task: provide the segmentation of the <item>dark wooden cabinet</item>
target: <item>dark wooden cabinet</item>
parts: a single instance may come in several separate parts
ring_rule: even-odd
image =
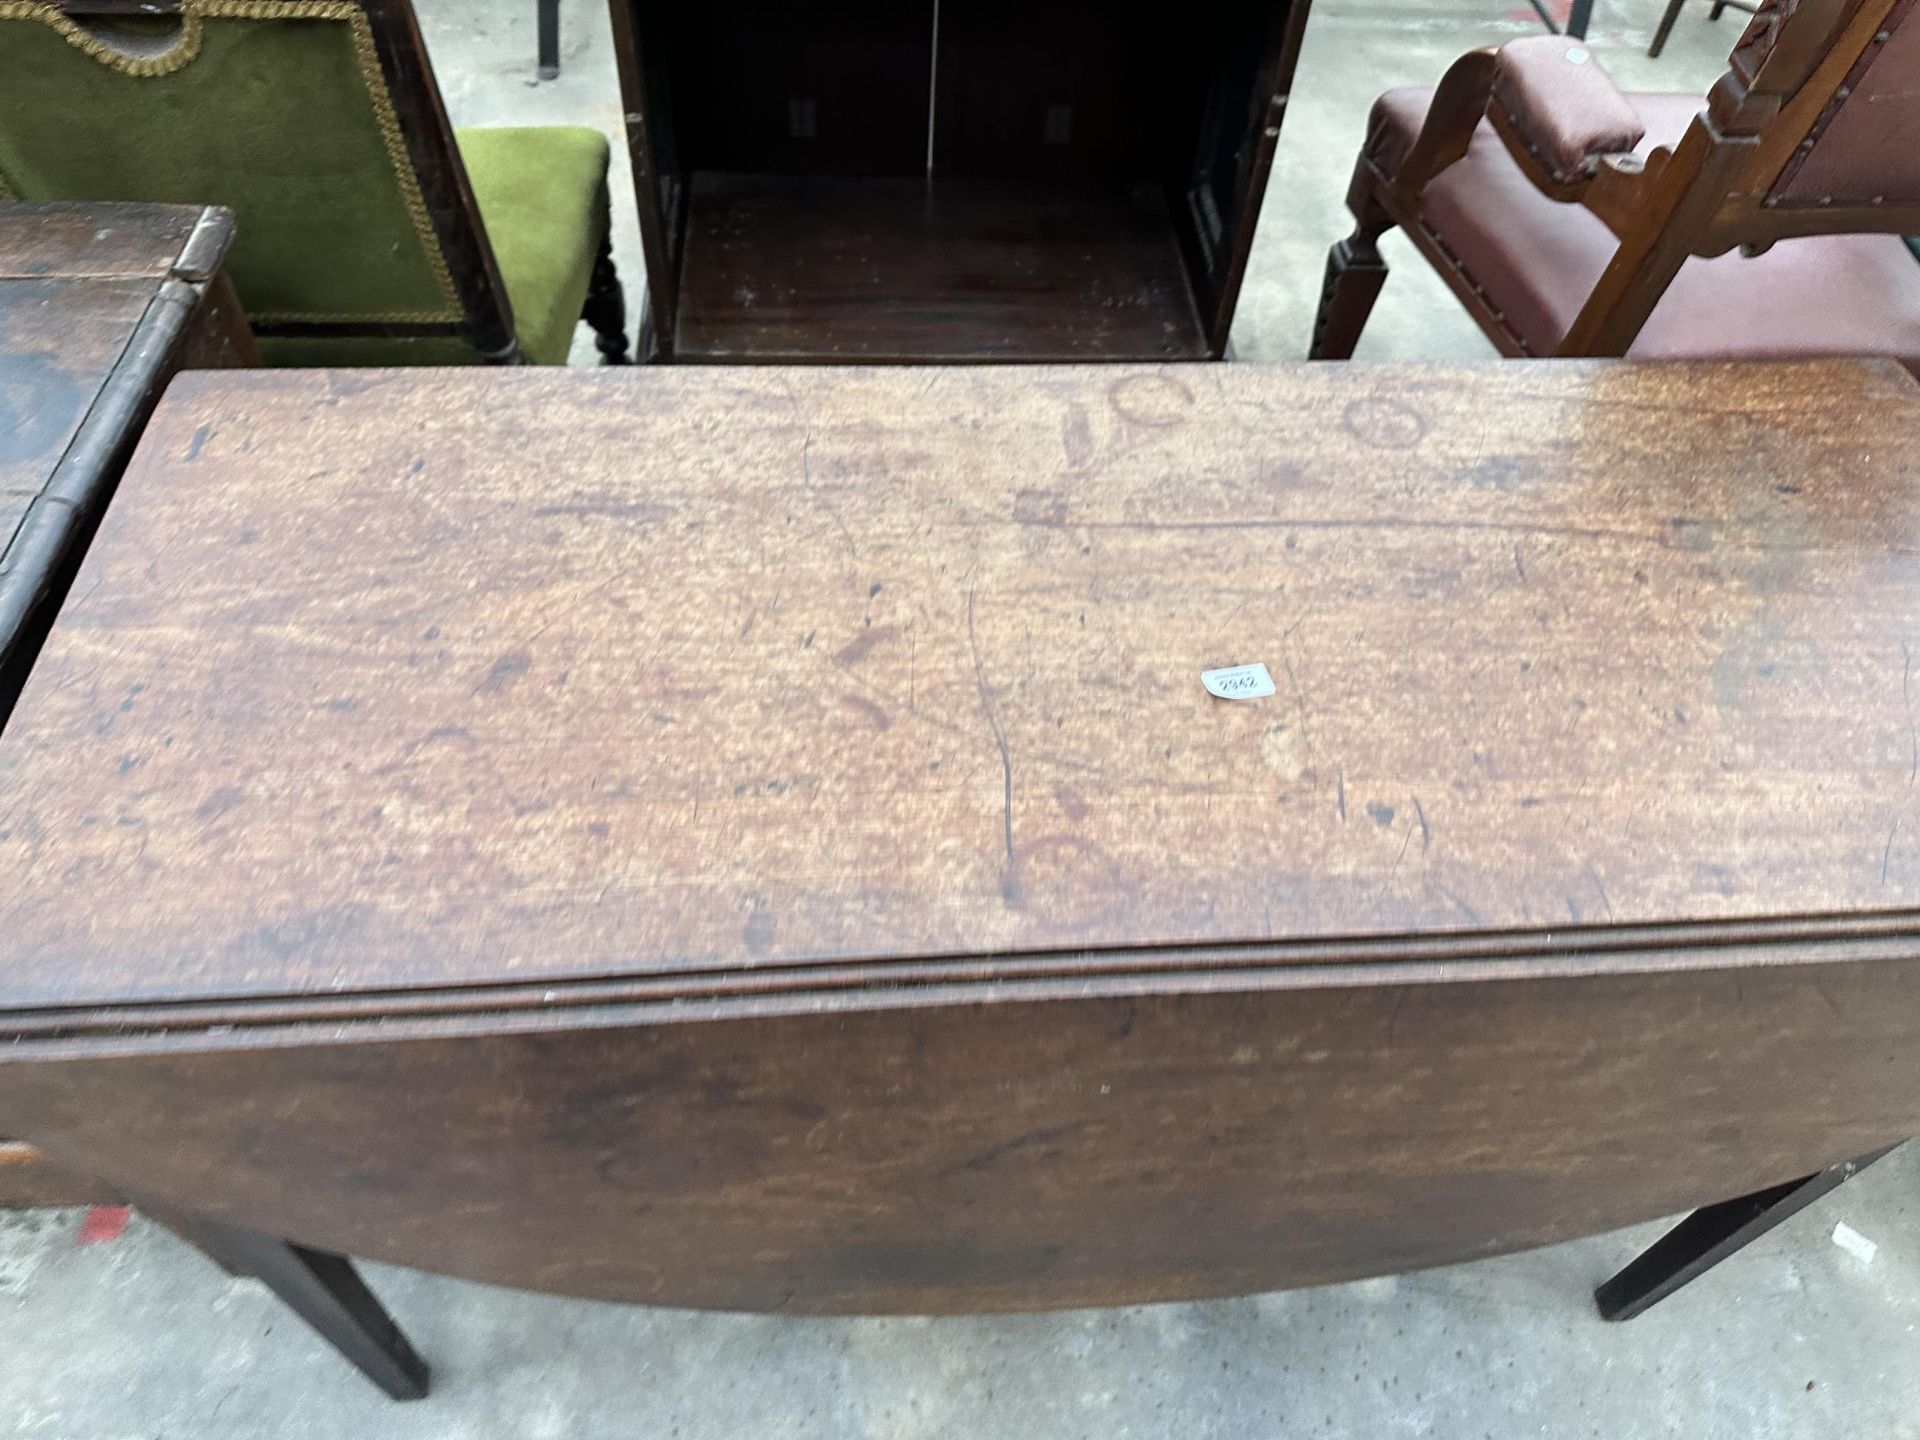
[[[1306,0],[1198,0],[1186,6],[1085,0],[750,0],[725,7],[611,0],[649,280],[648,355],[662,361],[1000,361],[1205,359],[1223,354],[1306,15]]]

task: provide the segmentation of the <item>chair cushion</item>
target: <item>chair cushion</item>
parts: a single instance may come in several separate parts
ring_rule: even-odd
[[[1899,236],[1849,235],[1784,240],[1762,255],[1688,259],[1627,353],[1636,358],[1779,358],[1791,356],[1878,354],[1920,366],[1920,267]],[[1429,184],[1422,203],[1424,225],[1499,315],[1509,334],[1528,354],[1554,354],[1617,249],[1617,240],[1600,220],[1578,205],[1552,201],[1532,186],[1489,123],[1482,121],[1465,156]],[[1432,101],[1432,89],[1390,91],[1376,103],[1369,131],[1368,153],[1390,175],[1409,151]],[[1646,124],[1640,152],[1677,141],[1703,103],[1698,95],[1635,93],[1627,97]]]
[[[587,291],[593,263],[608,231],[607,171],[609,146],[601,131],[581,127],[461,128],[455,136],[512,309],[523,355],[536,364],[565,364]],[[479,355],[459,339],[351,337],[262,340],[262,357],[273,366],[355,366],[478,363]]]
[[[1591,171],[1595,157],[1631,151],[1645,136],[1645,123],[1587,47],[1562,35],[1536,35],[1512,41],[1500,48],[1501,65],[1494,92],[1516,131],[1540,164],[1556,181],[1567,182]]]
[[[607,190],[608,141],[600,130],[582,127],[516,127],[457,129],[456,138],[495,258],[509,297],[523,353],[536,364],[565,364],[586,295],[593,265],[610,226]]]

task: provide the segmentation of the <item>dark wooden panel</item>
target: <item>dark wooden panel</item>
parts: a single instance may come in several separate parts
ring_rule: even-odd
[[[736,362],[748,360],[1067,361],[1078,359],[1201,359],[1207,356],[1163,194],[1155,187],[910,180],[883,182],[705,175],[696,176],[683,270],[676,353],[681,359]]]
[[[1182,181],[1173,217],[1188,258],[1209,341],[1215,353],[1223,353],[1258,223],[1308,15],[1307,0],[1276,6],[1261,0],[1220,0],[1208,41],[1209,84],[1190,170]]]
[[[1721,923],[1882,912],[1899,928],[1920,901],[1913,666],[1920,601],[1920,409],[1911,377],[1888,365],[1646,366],[1553,363],[1438,367],[675,371],[626,374],[226,372],[181,376],[161,405],[0,755],[0,960],[7,1008],[707,972],[832,961],[1237,944],[1357,946],[1520,929],[1550,950],[1611,926]],[[1280,694],[1249,705],[1211,700],[1199,671],[1257,659],[1272,668]]]
[[[1122,1303],[1247,1292],[1470,1259],[1634,1222],[1794,1176],[1920,1130],[1920,961],[1775,965],[1745,954],[1716,968],[1623,973],[1570,978],[1533,966],[1413,970],[1397,965],[1178,980],[1183,995],[1001,987],[975,995],[850,991],[757,1015],[688,1006],[525,1016],[530,1033],[402,1039],[409,1026],[321,1027],[190,1039],[193,1048],[265,1045],[252,1051],[30,1062],[0,1051],[0,1122],[33,1134],[54,1153],[170,1200],[326,1248],[537,1289],[615,1299],[765,1311],[938,1312]]]
[[[941,0],[934,172],[941,177],[1147,180],[1159,186],[1178,182],[1192,155],[1205,96],[1202,57],[1215,6],[1204,0],[1173,13],[1164,4],[1127,0]]]
[[[685,219],[686,174],[680,160],[667,63],[668,51],[664,34],[640,28],[640,6],[633,0],[609,0],[613,46],[621,91],[624,128],[635,190],[647,279],[639,327],[641,360],[669,358],[678,294],[679,263]]]
[[[175,272],[198,230],[194,262],[217,268],[229,232],[226,222],[206,223],[200,206],[25,204],[0,202],[0,537],[11,537],[28,505],[44,492],[117,368],[125,364],[123,381],[156,390],[165,353],[128,355],[130,344],[166,278]]]
[[[933,51],[933,0],[746,0],[726,6],[687,5],[668,0],[638,0],[635,6],[642,43],[664,52],[681,164],[689,171],[713,169],[743,173],[904,176],[925,174]]]

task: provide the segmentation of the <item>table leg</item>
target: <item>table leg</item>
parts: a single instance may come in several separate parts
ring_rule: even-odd
[[[1679,15],[1687,3],[1687,0],[1669,0],[1649,48],[1648,53],[1649,58],[1658,58],[1661,54]]]
[[[1633,1318],[1834,1189],[1894,1147],[1889,1147],[1860,1158],[1842,1162],[1802,1178],[1697,1210],[1597,1289],[1594,1296],[1602,1317],[1615,1322]]]
[[[560,74],[559,41],[559,0],[537,0],[537,31],[538,59],[537,74],[540,79],[554,79]]]
[[[1544,0],[1529,0],[1529,4],[1551,34],[1563,34],[1571,38],[1584,40],[1590,22],[1593,0],[1574,0],[1564,30],[1558,25]]]
[[[422,1399],[428,1392],[429,1369],[345,1256],[304,1248],[259,1232],[202,1216],[141,1204],[141,1211],[208,1256],[230,1274],[261,1279],[274,1294],[394,1400]]]

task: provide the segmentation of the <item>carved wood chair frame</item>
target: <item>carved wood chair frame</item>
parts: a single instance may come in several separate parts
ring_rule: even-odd
[[[1839,111],[1851,87],[1917,0],[1767,0],[1731,53],[1729,66],[1680,140],[1645,154],[1600,155],[1572,179],[1550,175],[1529,147],[1500,93],[1501,51],[1491,48],[1470,52],[1448,69],[1416,141],[1394,174],[1363,151],[1350,184],[1348,204],[1358,223],[1353,235],[1332,247],[1311,354],[1314,359],[1349,356],[1387,272],[1375,242],[1397,225],[1435,268],[1496,347],[1511,357],[1534,353],[1505,325],[1499,312],[1424,221],[1421,194],[1432,180],[1465,154],[1482,117],[1489,120],[1517,165],[1538,190],[1558,201],[1580,205],[1602,220],[1619,240],[1619,248],[1554,354],[1561,356],[1624,356],[1685,260],[1734,250],[1758,254],[1779,240],[1811,235],[1920,232],[1920,199],[1787,200],[1775,193]]]

